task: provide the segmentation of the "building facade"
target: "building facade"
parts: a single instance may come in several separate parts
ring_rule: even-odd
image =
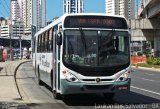
[[[141,0],[141,4],[145,7],[147,4],[148,6],[148,3],[152,0]]]
[[[24,26],[24,34],[28,35],[31,34],[31,26],[33,25],[37,27],[36,29],[39,30],[44,27],[46,26],[46,0],[11,0],[11,20],[18,21],[18,22],[22,22]]]
[[[83,13],[84,11],[84,1],[82,0],[64,0],[64,6],[63,4],[64,8],[63,6],[63,12],[66,13]]]
[[[135,17],[135,0],[105,0],[105,10],[106,14],[111,15],[121,15],[125,17],[127,19],[134,19]]]
[[[32,4],[31,0],[23,0],[22,4],[23,10],[22,9],[23,14],[22,12],[23,16],[24,26],[27,27],[31,27],[32,21],[31,23],[32,19]]]
[[[31,25],[33,25],[37,27],[36,29],[39,30],[44,27],[46,26],[46,0],[23,0],[23,16],[25,28],[25,33],[27,34],[30,30],[31,32]]]
[[[16,22],[13,24],[9,23],[6,25],[2,25],[1,28],[1,37],[4,38],[10,38],[8,37],[15,38],[13,37],[18,38],[20,37],[18,36],[22,36],[24,33],[24,26],[22,22]]]
[[[11,0],[10,3],[11,11],[10,15],[11,13],[10,17],[11,15],[11,20],[23,19],[22,18],[22,0]]]
[[[9,24],[8,22],[9,20],[5,18],[1,17],[0,18],[0,37],[5,37],[9,35],[9,31],[8,33],[9,29],[8,23]]]
[[[0,26],[7,25],[8,23],[7,19],[3,18],[5,17],[0,17]]]

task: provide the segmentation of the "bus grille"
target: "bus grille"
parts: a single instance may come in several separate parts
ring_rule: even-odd
[[[108,89],[113,85],[85,85],[86,89],[91,90],[103,90]]]
[[[85,82],[93,82],[97,80],[94,79],[81,79]],[[102,83],[103,82],[113,81],[113,79],[101,79]]]

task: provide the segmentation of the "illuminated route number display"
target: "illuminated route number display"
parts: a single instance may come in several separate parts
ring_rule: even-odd
[[[114,17],[104,16],[70,16],[66,17],[66,18],[64,22],[64,27],[67,28],[100,28],[115,29],[127,29],[128,27],[125,19],[123,18]]]

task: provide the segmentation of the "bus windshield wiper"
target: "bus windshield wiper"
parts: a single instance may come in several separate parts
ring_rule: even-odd
[[[87,47],[85,37],[85,35],[82,29],[82,28],[79,29],[80,31],[81,36],[80,34],[81,38],[81,39],[83,43],[85,50],[85,55],[87,52]]]

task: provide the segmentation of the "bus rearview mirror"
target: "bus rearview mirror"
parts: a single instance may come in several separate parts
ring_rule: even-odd
[[[61,45],[62,43],[62,35],[60,31],[56,36],[57,36],[57,45]]]

